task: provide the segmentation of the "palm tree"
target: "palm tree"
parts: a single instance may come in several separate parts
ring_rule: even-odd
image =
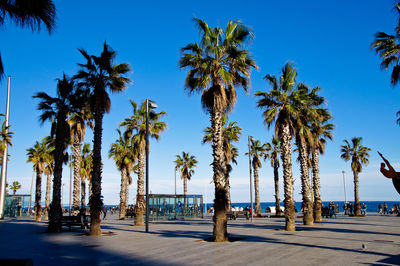
[[[228,122],[226,113],[223,117],[222,125],[222,129],[223,149],[225,157],[226,165],[227,169],[226,174],[226,188],[228,204],[227,205],[227,210],[230,210],[231,204],[230,190],[229,181],[230,172],[232,171],[232,163],[237,164],[236,159],[238,155],[238,149],[232,145],[232,142],[239,142],[242,129],[237,124],[237,122]],[[207,126],[204,131],[205,135],[203,137],[202,143],[212,143],[212,128]]]
[[[269,128],[275,123],[275,135],[279,136],[280,144],[281,159],[283,167],[285,218],[285,229],[288,231],[295,231],[295,209],[293,195],[293,179],[291,153],[291,141],[295,131],[294,117],[297,117],[297,109],[296,92],[295,88],[297,72],[290,63],[286,63],[282,70],[282,75],[279,77],[279,81],[274,75],[266,75],[265,78],[270,84],[272,88],[270,92],[256,92],[255,96],[260,97],[257,103],[257,107],[264,109],[263,114],[264,122]]]
[[[279,140],[280,139],[273,135],[271,143],[266,143],[266,157],[270,159],[271,167],[273,167],[274,171],[274,176],[275,198],[275,204],[276,216],[281,216],[280,200],[279,191],[279,174],[278,170],[280,165],[279,156],[280,153]]]
[[[320,192],[319,164],[319,154],[324,154],[327,139],[332,140],[332,132],[334,128],[334,125],[327,122],[332,118],[332,117],[327,109],[321,109],[321,119],[313,122],[311,125],[311,130],[313,141],[312,140],[313,146],[311,147],[312,169],[313,184],[314,198],[314,221],[322,221],[322,202]]]
[[[46,28],[50,34],[53,30],[55,25],[56,9],[54,4],[52,0],[41,0],[29,1],[25,0],[13,1],[8,0],[4,1],[0,1],[0,26],[3,27],[6,21],[10,21],[24,28],[31,28],[31,31],[40,30],[42,23]],[[4,73],[4,70],[0,54],[0,82]]]
[[[144,225],[145,200],[144,197],[144,187],[145,155],[146,131],[146,101],[143,101],[140,107],[132,100],[130,100],[133,110],[133,115],[123,121],[119,126],[125,127],[125,134],[132,137],[134,147],[137,151],[138,166],[137,173],[138,171],[137,190],[135,212],[135,220],[134,222],[136,226],[140,226]],[[156,112],[153,107],[149,106],[148,115],[149,136],[157,140],[160,138],[160,134],[167,129],[167,124],[160,119],[167,114],[164,112]]]
[[[54,172],[54,157],[53,155],[55,147],[55,139],[49,136],[44,138],[45,148],[45,167],[44,172],[47,177],[46,187],[45,202],[45,210],[44,217],[47,221],[49,217],[48,218],[50,207],[50,198],[51,182],[51,178]]]
[[[181,174],[181,178],[183,181],[184,192],[184,196],[188,195],[187,194],[187,181],[191,179],[191,178],[194,173],[194,169],[192,169],[198,166],[196,165],[198,162],[195,157],[196,156],[192,156],[188,153],[184,152],[182,152],[182,156],[178,155],[176,155],[176,160],[174,161],[176,165],[175,169],[180,170]]]
[[[91,190],[91,178],[92,174],[93,156],[92,157],[93,152],[90,148],[90,145],[86,142],[83,146],[81,157],[80,178],[81,176],[81,211],[84,212],[86,208],[86,180],[89,180],[89,193]],[[90,194],[89,197],[90,199]]]
[[[222,127],[223,115],[227,113],[233,109],[237,99],[236,87],[243,87],[246,92],[249,85],[250,72],[252,68],[257,68],[255,61],[249,56],[249,51],[245,49],[245,45],[253,36],[252,32],[244,25],[239,21],[234,21],[230,20],[227,24],[225,32],[220,27],[210,28],[205,21],[195,18],[194,21],[199,28],[202,36],[200,43],[192,43],[181,49],[182,53],[179,63],[180,67],[189,69],[186,79],[185,87],[190,94],[197,92],[202,94],[201,100],[203,107],[210,115],[212,134],[213,162],[213,179],[215,187],[215,198],[214,203],[215,213],[213,219],[214,224],[213,235],[214,242],[228,241],[226,211],[228,203],[226,188],[226,176],[227,168],[223,148]]]
[[[28,157],[27,162],[32,162],[33,164],[33,168],[36,173],[36,180],[35,203],[34,210],[35,212],[35,220],[37,221],[41,221],[42,212],[41,203],[41,184],[42,180],[41,175],[43,172],[45,168],[46,158],[46,149],[44,141],[40,142],[40,144],[37,140],[35,144],[32,148],[27,149],[27,155]]]
[[[114,64],[116,53],[105,42],[100,56],[89,55],[85,49],[78,49],[87,62],[82,64],[78,64],[81,68],[73,78],[79,81],[79,86],[90,90],[90,107],[95,121],[94,132],[93,160],[92,195],[89,201],[91,218],[90,235],[101,235],[100,222],[101,224],[100,215],[103,206],[103,202],[101,192],[102,172],[101,168],[102,162],[101,155],[102,133],[103,127],[102,125],[104,114],[110,112],[111,103],[108,92],[116,93],[121,92],[126,89],[127,85],[130,83],[130,79],[124,76],[131,70],[129,64]]]
[[[126,203],[127,198],[126,194],[128,191],[129,176],[135,163],[137,155],[132,145],[132,139],[126,135],[122,135],[120,129],[116,129],[119,135],[119,139],[116,142],[111,144],[111,147],[109,151],[109,158],[113,158],[114,161],[118,169],[121,173],[121,180],[120,203],[120,209],[119,207],[120,212],[119,219],[121,220],[125,219],[126,210],[127,202]]]
[[[372,43],[371,47],[375,49],[376,53],[378,54],[381,59],[381,68],[386,70],[390,67],[393,66],[391,77],[391,83],[394,87],[400,80],[400,67],[399,63],[400,59],[400,18],[395,29],[395,34],[391,35],[384,32],[379,32],[375,34],[375,39]],[[397,15],[400,15],[400,3],[394,3],[394,9],[397,13]]]
[[[68,157],[65,152],[70,140],[70,127],[67,120],[69,113],[79,111],[85,103],[84,99],[81,98],[82,92],[74,89],[74,82],[69,79],[64,73],[63,78],[57,80],[57,96],[54,98],[43,92],[38,93],[33,97],[41,100],[38,106],[38,110],[43,112],[41,113],[39,120],[42,124],[48,120],[52,122],[52,127],[51,131],[52,135],[55,135],[54,164],[53,193],[50,208],[50,213],[48,228],[48,232],[61,232],[61,226],[62,213],[61,202],[62,165]]]
[[[314,220],[313,215],[313,207],[309,175],[309,169],[311,165],[311,161],[309,155],[309,146],[313,146],[313,140],[310,128],[310,123],[319,119],[319,106],[324,102],[324,98],[318,95],[320,88],[316,87],[310,91],[309,87],[302,82],[298,87],[295,99],[294,111],[295,135],[297,150],[299,155],[298,157],[300,164],[302,196],[303,221],[304,225],[312,225]]]
[[[12,146],[12,136],[14,133],[10,131],[9,130],[10,126],[6,126],[6,121],[3,121],[2,125],[0,129],[0,162],[2,166],[2,162],[4,154],[4,150],[5,150],[7,146]],[[0,116],[4,116],[4,114],[0,114]]]
[[[79,112],[72,113],[68,120],[71,128],[73,158],[74,177],[73,180],[73,204],[74,215],[78,215],[77,214],[80,208],[80,188],[81,184],[80,180],[81,152],[81,144],[84,140],[85,135],[86,131],[86,125],[93,129],[93,125],[92,121],[93,117],[91,112],[89,108],[85,107],[78,111]]]
[[[254,179],[255,201],[255,212],[257,216],[261,216],[261,209],[259,191],[259,178],[258,169],[262,167],[261,158],[266,158],[267,146],[264,144],[261,145],[260,141],[258,140],[251,139],[250,151],[250,155],[252,158],[252,163]],[[249,155],[248,151],[245,155]]]
[[[17,190],[19,190],[21,188],[21,184],[17,181],[15,181],[11,184],[10,188],[13,192],[13,195],[15,195]]]
[[[369,163],[369,159],[370,154],[368,152],[372,150],[367,147],[361,145],[362,137],[355,137],[351,139],[351,143],[344,139],[345,145],[341,145],[341,158],[347,161],[351,160],[351,167],[353,172],[354,182],[355,209],[355,215],[361,215],[361,208],[359,200],[359,183],[358,176],[362,171],[362,165],[366,165]]]

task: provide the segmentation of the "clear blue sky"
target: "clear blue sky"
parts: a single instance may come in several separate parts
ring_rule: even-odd
[[[133,69],[131,76],[134,82],[125,92],[112,96],[112,111],[104,117],[103,148],[103,192],[106,204],[117,204],[119,198],[120,174],[107,155],[111,144],[117,137],[116,129],[121,121],[132,113],[129,99],[140,102],[147,97],[156,101],[160,110],[167,112],[168,129],[161,137],[160,142],[151,141],[150,168],[150,188],[153,193],[174,193],[174,156],[185,151],[198,157],[199,164],[188,186],[189,193],[205,195],[209,203],[213,197],[211,146],[201,144],[203,129],[210,124],[208,115],[202,110],[199,95],[188,96],[184,90],[185,71],[179,69],[180,48],[189,43],[199,41],[200,34],[192,22],[193,16],[203,19],[211,26],[225,26],[229,19],[239,19],[254,30],[255,38],[249,49],[261,69],[252,72],[252,87],[248,97],[239,89],[237,106],[229,117],[243,128],[243,135],[238,147],[241,155],[231,175],[232,197],[233,202],[249,201],[249,186],[248,159],[244,154],[247,148],[247,136],[251,135],[263,142],[270,141],[272,133],[265,128],[260,111],[256,106],[255,91],[270,89],[262,78],[267,74],[279,75],[280,70],[287,61],[293,61],[298,70],[298,81],[323,88],[322,92],[334,117],[334,141],[327,145],[326,154],[320,159],[320,169],[323,200],[344,200],[342,170],[346,171],[347,199],[353,199],[353,185],[350,164],[340,159],[339,151],[344,139],[361,136],[364,145],[373,149],[369,164],[360,175],[360,200],[398,200],[399,196],[390,182],[379,173],[379,160],[376,150],[381,151],[400,172],[399,135],[400,129],[395,122],[395,114],[400,108],[400,88],[390,87],[390,74],[380,70],[378,57],[369,47],[377,31],[392,32],[396,22],[395,14],[391,11],[393,1],[343,1],[228,1],[100,1],[56,1],[57,25],[55,32],[49,36],[47,32],[33,33],[9,23],[1,31],[1,52],[6,74],[12,76],[12,86],[10,124],[14,135],[10,161],[8,165],[8,183],[18,179],[22,184],[21,192],[29,193],[33,165],[26,163],[26,149],[49,133],[49,125],[40,126],[38,120],[37,101],[31,98],[39,90],[55,96],[56,79],[64,73],[74,75],[78,68],[76,63],[84,61],[76,48],[83,48],[92,54],[99,54],[105,40],[118,53],[117,63],[129,62]],[[273,172],[268,162],[260,171],[260,192],[262,201],[274,201]],[[301,201],[298,163],[294,162],[295,200]],[[6,80],[0,86],[0,110],[5,113]],[[69,169],[65,169],[63,179],[65,184],[64,203],[68,203]],[[136,192],[136,176],[130,190],[131,204]],[[85,142],[92,142],[92,134],[89,129]],[[178,192],[182,192],[182,183],[178,180]]]

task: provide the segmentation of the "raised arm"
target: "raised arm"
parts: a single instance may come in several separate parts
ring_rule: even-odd
[[[388,160],[387,161],[379,151],[378,153],[381,157],[383,159],[384,163],[381,163],[380,171],[385,177],[393,179],[398,177],[399,173],[398,174],[390,164]],[[385,163],[388,168],[387,170],[385,167]]]

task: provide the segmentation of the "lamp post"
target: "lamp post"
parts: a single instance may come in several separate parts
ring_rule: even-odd
[[[158,107],[157,106],[154,102],[148,100],[147,98],[146,101],[146,141],[145,145],[146,155],[146,212],[145,227],[145,231],[149,233],[149,161],[148,157],[149,155],[149,137],[148,139],[149,132],[148,117],[149,111],[149,107],[153,109]]]
[[[5,196],[6,188],[5,190],[6,185],[7,165],[8,145],[6,144],[4,148],[3,158],[2,165],[0,183],[0,219],[4,219],[4,214]],[[6,134],[8,133],[9,119],[9,114],[10,94],[10,81],[11,77],[9,75],[8,78],[7,94],[6,111],[5,122],[6,130]]]
[[[174,171],[175,183],[175,187],[174,202],[174,215],[175,213],[174,217],[176,221],[177,218],[177,214],[176,205],[176,175],[177,167],[173,168],[175,169]]]
[[[248,138],[249,156],[249,164],[250,182],[250,197],[251,205],[250,209],[251,213],[251,223],[253,220],[253,205],[252,188],[252,175],[251,158],[251,153],[250,155],[251,149],[251,144],[252,138],[250,135]]]
[[[343,178],[344,189],[344,193],[345,203],[347,202],[346,196],[346,192],[345,179],[345,172],[346,171],[342,170]]]

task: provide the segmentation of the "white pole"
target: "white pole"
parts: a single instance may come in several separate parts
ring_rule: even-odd
[[[342,170],[343,178],[344,189],[344,193],[345,203],[347,202],[346,196],[346,192],[345,179],[345,172],[346,171]]]
[[[252,137],[250,136],[248,137],[249,155],[249,163],[250,181],[250,198],[251,204],[250,208],[251,214],[251,222],[253,222],[253,205],[252,188],[252,174],[251,157],[251,145]]]
[[[29,200],[28,215],[30,215],[31,203],[32,193],[34,178],[35,171],[33,171],[32,176],[31,184],[30,189],[30,196]]]
[[[1,171],[0,190],[0,219],[4,219],[4,214],[5,194],[6,190],[5,189],[6,184],[7,168],[8,145],[5,145],[5,150],[4,148],[2,167]],[[6,129],[6,133],[8,133],[9,119],[9,114],[10,94],[10,81],[11,77],[9,75],[8,78],[7,95],[6,112],[5,123]]]

